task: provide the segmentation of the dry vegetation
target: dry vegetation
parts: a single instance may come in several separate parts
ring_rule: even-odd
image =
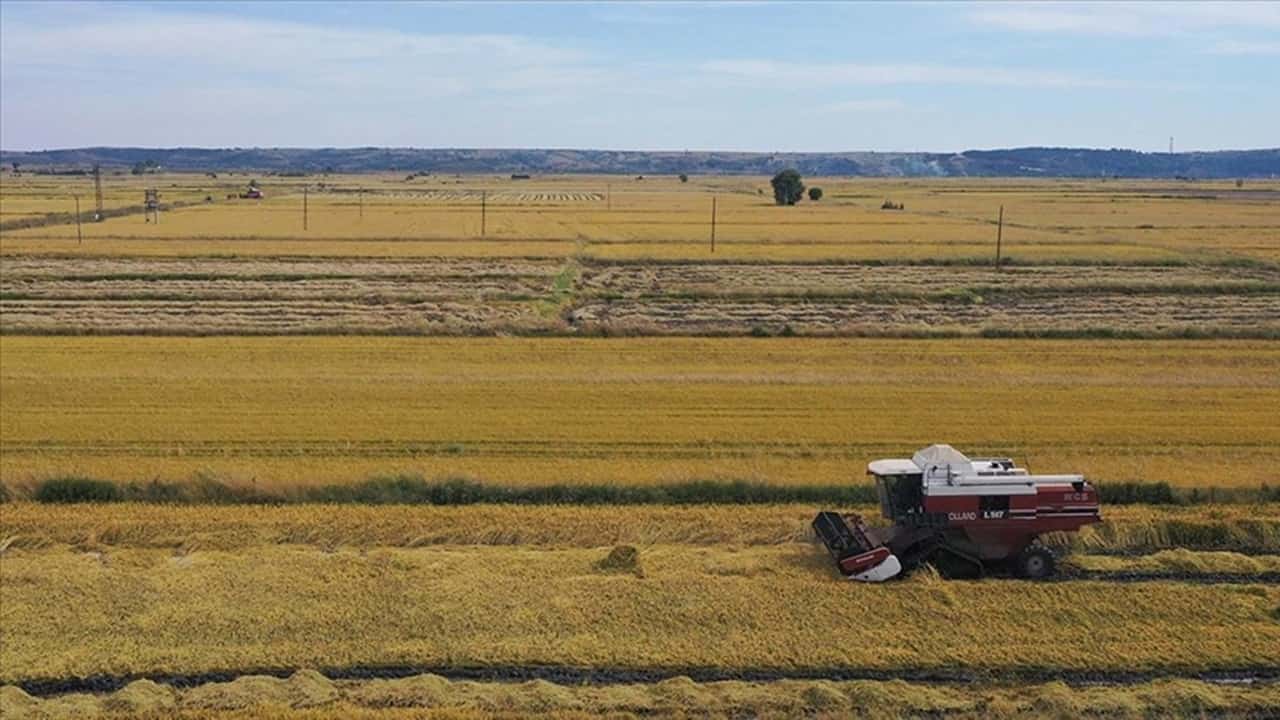
[[[1234,718],[1262,717],[1280,703],[1276,685],[1236,686],[1184,680],[1159,681],[1122,686],[1069,687],[1059,681],[1014,687],[926,685],[894,681],[843,681],[805,680],[766,682],[731,681],[699,683],[680,676],[652,684],[572,685],[535,680],[519,683],[456,681],[428,674],[388,680],[334,681],[307,669],[284,678],[249,676],[179,691],[142,679],[106,696],[75,694],[44,700],[33,698],[14,687],[0,687],[0,699],[10,720],[73,718],[159,716],[187,719],[280,717],[301,720],[361,718],[403,719],[544,718],[575,720],[605,716],[618,719],[639,717],[782,718],[801,716],[879,718],[923,717],[1016,719],[1096,715],[1119,718],[1183,715]]]
[[[378,666],[447,667],[561,666],[636,669],[714,668],[729,674],[749,669],[819,672],[844,668],[879,670],[963,668],[1009,674],[1026,667],[1078,671],[1192,671],[1276,666],[1280,629],[1273,616],[1280,594],[1270,586],[1122,583],[1092,581],[1040,584],[1016,580],[946,581],[924,572],[889,587],[840,582],[824,553],[808,543],[749,547],[654,545],[641,547],[642,574],[599,569],[610,548],[447,546],[363,549],[262,546],[226,551],[116,548],[85,552],[73,549],[7,550],[4,559],[6,590],[0,625],[6,639],[0,654],[0,681],[261,668]]]
[[[1272,342],[697,339],[185,338],[46,338],[3,336],[3,349],[0,479],[15,488],[42,478],[73,473],[117,481],[181,480],[203,475],[262,488],[358,481],[377,474],[465,475],[502,484],[604,483],[647,484],[703,478],[738,478],[793,485],[860,484],[867,459],[900,454],[942,438],[973,452],[1007,452],[1041,470],[1077,470],[1099,481],[1166,481],[1176,485],[1252,487],[1274,481],[1280,437],[1273,415],[1280,402],[1279,347]],[[982,407],[983,423],[973,423],[973,408]]]
[[[0,609],[0,682],[12,684],[81,677],[319,668],[339,676],[355,667],[486,668],[501,674],[531,667],[594,668],[623,677],[630,671],[732,678],[752,671],[807,677],[961,671],[1007,677],[1029,673],[1030,684],[998,688],[877,681],[797,680],[697,682],[682,678],[632,684],[476,683],[423,675],[391,680],[331,680],[307,670],[286,679],[247,677],[180,690],[142,680],[107,695],[70,694],[37,701],[14,687],[0,688],[8,717],[127,716],[145,712],[196,718],[312,709],[316,717],[400,716],[413,710],[513,713],[760,714],[823,712],[877,716],[1035,717],[1090,712],[1139,717],[1155,711],[1246,715],[1275,706],[1274,685],[1221,686],[1184,679],[1074,689],[1035,678],[1113,672],[1187,673],[1276,666],[1280,629],[1274,619],[1280,592],[1251,578],[1275,570],[1280,549],[1280,507],[1114,508],[1106,525],[1079,538],[1068,565],[1110,572],[1144,570],[1239,575],[1239,584],[982,581],[949,583],[928,572],[882,587],[839,582],[824,553],[807,539],[808,506],[601,508],[291,506],[287,507],[43,506],[17,502],[0,514],[0,560],[6,598]],[[1133,558],[1090,554],[1155,550],[1199,542],[1271,554],[1167,550]]]
[[[323,505],[259,506],[184,506],[137,504],[93,505],[42,505],[20,502],[6,505],[0,523],[0,540],[6,548],[36,550],[70,547],[87,552],[109,552],[121,548],[232,552],[263,545],[295,545],[330,550],[342,547],[370,550],[381,547],[410,548],[433,546],[543,546],[561,548],[672,545],[735,549],[809,543],[814,506],[807,504],[732,507],[708,505],[684,507],[528,507],[505,505],[475,505],[466,507]],[[1216,572],[1232,566],[1232,558],[1214,559],[1212,552],[1234,551],[1255,556],[1280,555],[1280,504],[1173,507],[1120,506],[1105,509],[1105,522],[1054,543],[1080,556],[1151,553],[1193,547],[1195,561]],[[846,508],[873,517],[878,508],[864,506]],[[1176,563],[1177,556],[1159,556]]]
[[[1018,266],[997,274],[986,268],[815,264],[608,263],[552,260],[216,260],[115,258],[107,260],[32,257],[7,259],[0,273],[0,329],[7,333],[260,334],[491,334],[496,332],[737,335],[760,332],[832,335],[1094,334],[1260,336],[1280,335],[1280,271],[1261,267],[1130,267]]]

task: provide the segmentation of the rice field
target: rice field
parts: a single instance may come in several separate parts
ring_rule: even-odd
[[[1280,337],[1280,270],[1263,267],[1152,266],[1086,267],[1055,265],[1014,266],[996,274],[990,268],[809,264],[655,263],[576,260],[378,259],[257,259],[215,260],[127,258],[93,259],[14,257],[0,271],[0,332],[30,334],[388,334],[409,335],[542,334],[705,335],[788,334],[830,336],[1029,335],[1185,337]]]
[[[46,506],[16,502],[0,518],[6,599],[0,610],[0,696],[8,717],[114,717],[147,712],[182,717],[221,717],[230,712],[307,717],[387,716],[431,708],[517,716],[570,713],[658,716],[823,713],[865,716],[1025,717],[1092,712],[1139,716],[1171,710],[1251,718],[1276,705],[1274,682],[1221,683],[1276,667],[1280,628],[1273,617],[1280,600],[1274,581],[1260,580],[1280,559],[1280,507],[1118,508],[1098,536],[1063,549],[1067,563],[1099,574],[1052,584],[1010,580],[944,581],[927,571],[883,587],[843,583],[805,530],[812,509],[802,505],[734,508],[294,507]],[[1245,533],[1261,521],[1262,554],[1155,548]],[[1171,573],[1166,581],[1116,582],[1134,569]],[[630,563],[613,563],[620,542],[631,543]]]
[[[254,548],[231,554],[117,549],[104,552],[15,551],[6,556],[4,680],[212,671],[233,668],[392,666],[558,666],[682,670],[707,667],[725,670],[855,668],[874,670],[963,668],[1010,673],[1023,666],[1075,671],[1206,670],[1275,665],[1280,631],[1271,615],[1280,597],[1270,588],[1167,583],[1154,593],[1147,584],[1088,581],[1040,585],[1012,580],[942,581],[922,573],[888,590],[840,581],[822,550],[809,545],[741,550],[658,546],[641,549],[639,571],[597,570],[609,549],[484,548],[480,547],[317,551],[284,547]]]
[[[261,201],[237,197],[252,176],[109,177],[111,207],[124,209],[150,185],[177,202],[152,223],[136,212],[76,227],[60,202],[89,181],[85,177],[3,176],[0,193],[17,220],[39,219],[35,226],[0,225],[0,332],[23,334],[114,334],[217,335],[336,334],[445,335],[544,334],[1090,337],[1276,337],[1280,332],[1280,185],[1135,181],[868,180],[813,178],[827,190],[824,200],[781,209],[771,203],[765,178],[633,178],[570,176],[518,180],[492,176],[413,175],[266,177]],[[1007,209],[1001,248],[1003,271],[995,270],[994,217],[1000,207]],[[714,195],[717,209],[714,236],[709,210]],[[903,204],[903,210],[880,209],[885,200]]]
[[[162,716],[192,720],[230,717],[325,718],[508,718],[679,717],[691,714],[707,718],[825,716],[860,717],[1033,718],[1077,716],[1085,712],[1120,717],[1146,717],[1172,714],[1229,718],[1261,718],[1279,702],[1274,686],[1228,685],[1198,681],[1170,680],[1139,683],[1129,687],[1099,686],[1070,687],[1060,682],[1005,686],[941,687],[895,681],[847,681],[803,680],[767,682],[720,681],[699,683],[683,676],[652,683],[588,686],[533,680],[516,683],[451,680],[431,673],[386,680],[331,680],[313,670],[302,670],[284,677],[247,676],[188,689],[177,689],[141,679],[107,695],[78,693],[43,699],[31,697],[16,687],[0,687],[8,718],[61,718]]]
[[[612,339],[442,338],[94,338],[3,336],[0,391],[5,401],[0,479],[14,488],[51,476],[74,474],[125,482],[209,477],[264,488],[358,481],[380,474],[413,473],[428,477],[465,476],[502,484],[646,484],[708,478],[737,478],[777,484],[861,484],[866,461],[899,455],[943,438],[972,453],[1007,453],[1042,471],[1079,471],[1100,482],[1161,481],[1184,487],[1253,487],[1274,481],[1280,437],[1273,409],[1280,404],[1279,346],[1269,341],[1109,341],[637,338]]]
[[[85,225],[83,245],[70,222],[5,231],[0,239],[0,254],[324,255],[473,256],[500,239],[510,256],[578,256],[636,260],[713,258],[823,261],[990,260],[994,253],[994,220],[1000,205],[1005,205],[1005,256],[1035,262],[1217,263],[1249,260],[1272,263],[1280,259],[1280,184],[1258,180],[1240,189],[1229,183],[1164,181],[990,180],[896,180],[812,178],[806,181],[827,190],[823,201],[785,209],[772,206],[766,178],[695,178],[686,184],[669,177],[633,178],[574,176],[513,180],[485,176],[406,178],[390,176],[263,178],[264,201],[223,199],[245,187],[251,176],[177,176],[107,180],[114,203],[141,203],[142,186],[159,186],[163,198],[211,198],[164,214],[156,225],[134,214]],[[44,212],[68,212],[70,196],[89,180],[3,176],[4,212],[24,217]],[[710,195],[717,196],[716,248],[710,248]],[[901,212],[879,209],[885,199],[903,203]],[[303,186],[307,187],[307,228],[303,228]],[[485,196],[483,228],[480,203]]]
[[[1280,444],[1280,184],[1168,181],[806,178],[826,196],[788,209],[772,206],[766,178],[407,176],[106,175],[106,220],[74,226],[72,195],[91,213],[92,178],[3,173],[0,179],[0,712],[3,717],[795,717],[1272,717],[1280,706],[1280,506],[1274,502]],[[1061,558],[1057,581],[944,581],[929,568],[884,586],[842,581],[808,527],[817,503],[765,504],[370,504],[414,497],[343,495],[334,490],[469,480],[484,488],[621,493],[680,485],[803,490],[864,489],[866,461],[901,455],[937,441],[977,454],[1009,455],[1038,472],[1080,472],[1103,487],[1173,488],[1165,506],[1104,504],[1104,523],[1045,541]],[[131,490],[106,504],[60,504],[41,492],[59,482]],[[163,206],[158,224],[136,212],[145,187],[159,188]],[[1003,268],[993,268],[996,210],[1004,206]],[[254,179],[267,195],[261,202],[237,197]],[[876,517],[875,506],[830,507]]]

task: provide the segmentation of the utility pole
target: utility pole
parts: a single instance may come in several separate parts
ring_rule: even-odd
[[[104,220],[103,197],[101,178],[100,165],[95,164],[93,170],[94,175],[96,207],[94,219],[96,222]]]
[[[606,185],[606,193],[607,211],[611,211],[611,183]]]
[[[995,265],[997,272],[1000,270],[1001,262],[1002,240],[1003,216],[1003,205],[999,207],[997,238],[996,257]]]
[[[715,249],[716,227],[717,203],[717,199],[714,194],[712,198],[711,211],[710,240],[710,250],[714,255]]]
[[[481,205],[481,227],[480,236],[483,238],[486,234],[486,216],[487,194],[487,190],[482,190]]]
[[[359,219],[362,220],[363,218],[363,187],[358,189],[359,209]]]
[[[81,226],[80,207],[79,196],[78,194],[74,196],[75,200],[75,210],[77,234],[78,245],[82,243],[82,233]]]
[[[304,185],[303,219],[303,228],[305,232],[308,228],[308,188]]]

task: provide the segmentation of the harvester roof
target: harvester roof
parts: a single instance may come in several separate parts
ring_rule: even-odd
[[[951,467],[959,471],[963,469],[967,471],[972,467],[972,461],[962,453],[947,444],[934,444],[918,451],[909,459],[884,459],[871,462],[867,468],[870,473],[878,475],[906,475],[923,473],[929,467]]]
[[[1039,484],[1057,484],[1078,482],[1083,479],[1081,475],[1031,475],[1026,469],[1018,467],[1010,458],[970,458],[946,444],[935,444],[917,451],[911,459],[885,459],[873,461],[868,465],[868,473],[882,477],[912,475],[922,477],[926,486],[941,484],[948,487],[1017,485],[1031,488]]]

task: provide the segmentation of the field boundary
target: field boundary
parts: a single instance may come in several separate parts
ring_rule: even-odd
[[[776,484],[738,479],[712,479],[642,485],[601,483],[518,486],[489,483],[465,477],[424,478],[416,473],[373,477],[359,482],[290,486],[269,490],[207,478],[179,481],[122,482],[74,475],[48,477],[24,487],[13,487],[0,483],[0,502],[16,499],[29,499],[39,503],[135,502],[159,504],[214,505],[355,504],[359,505],[414,504],[444,506],[487,504],[534,505],[642,505],[826,503],[836,505],[873,505],[879,502],[876,486],[869,484],[811,485]],[[1164,482],[1119,482],[1093,481],[1103,505],[1165,505],[1246,504],[1280,501],[1280,486],[1179,488]]]

